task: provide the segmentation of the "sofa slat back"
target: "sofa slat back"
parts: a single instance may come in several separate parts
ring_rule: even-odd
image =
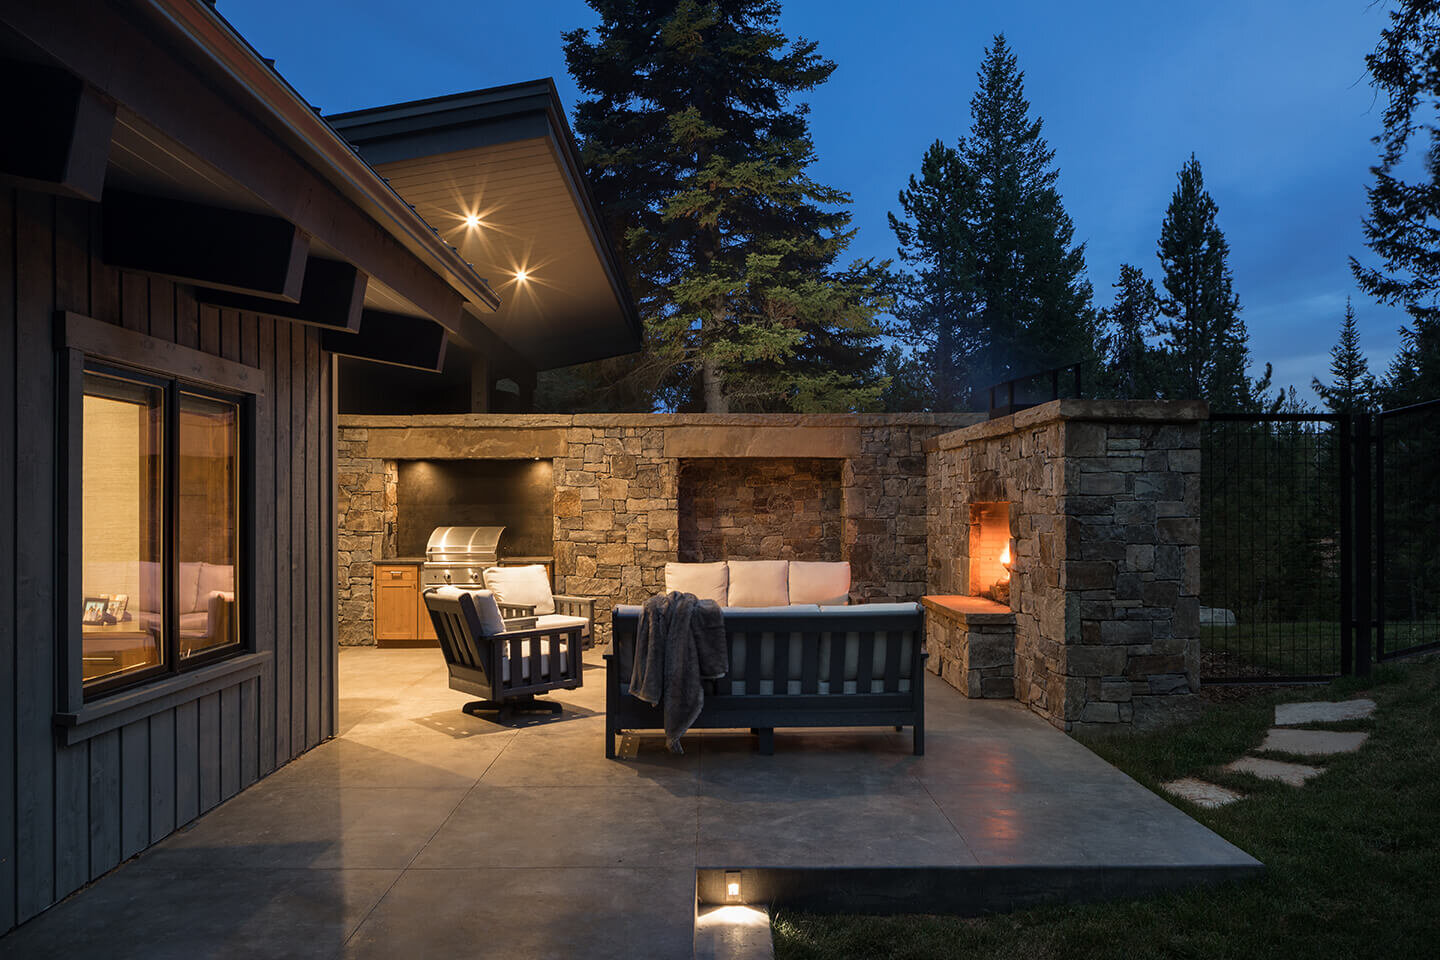
[[[804,614],[726,611],[725,626],[731,667],[727,675],[713,682],[713,692],[722,696],[736,694],[848,695],[878,693],[899,694],[922,677],[923,617],[918,608],[871,614],[862,606]],[[614,615],[614,639],[622,683],[631,675],[638,609],[618,607]]]

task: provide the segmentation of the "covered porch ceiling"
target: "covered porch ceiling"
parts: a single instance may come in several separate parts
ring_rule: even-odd
[[[483,321],[499,337],[542,370],[633,352],[640,347],[640,323],[579,166],[579,159],[552,80],[543,80],[336,115],[326,118],[420,215],[467,259],[501,297],[501,306]]]

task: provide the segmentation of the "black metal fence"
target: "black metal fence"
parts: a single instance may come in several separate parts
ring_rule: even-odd
[[[1440,647],[1440,399],[1381,413],[1376,419],[1376,513],[1375,580],[1376,584],[1375,651],[1380,661]]]
[[[1207,681],[1290,681],[1328,678],[1340,674],[1351,616],[1349,605],[1351,511],[1344,492],[1350,487],[1350,424],[1347,418],[1314,414],[1269,415],[1215,414],[1202,430],[1201,517],[1201,674]]]

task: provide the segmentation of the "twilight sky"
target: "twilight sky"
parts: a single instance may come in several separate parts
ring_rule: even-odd
[[[1194,150],[1216,199],[1255,360],[1275,363],[1277,385],[1295,384],[1308,399],[1310,376],[1325,373],[1347,295],[1353,295],[1371,369],[1382,372],[1396,346],[1401,313],[1375,305],[1355,288],[1346,257],[1365,254],[1360,223],[1381,109],[1365,79],[1363,61],[1385,23],[1385,5],[1367,0],[1220,0],[1186,5],[1139,0],[1078,4],[1070,0],[893,0],[884,4],[854,0],[784,0],[783,29],[814,40],[838,67],[828,83],[810,95],[817,179],[852,193],[857,256],[893,257],[895,246],[885,217],[927,145],[938,137],[952,142],[969,128],[968,105],[983,49],[995,32],[1005,32],[1026,74],[1026,92],[1061,168],[1059,186],[1085,252],[1098,307],[1108,305],[1121,262],[1134,262],[1159,283],[1156,238],[1180,165]],[[301,93],[327,113],[553,76],[569,112],[579,96],[565,69],[559,32],[597,22],[584,0],[531,0],[517,4],[443,0],[327,0],[220,0],[219,10]]]

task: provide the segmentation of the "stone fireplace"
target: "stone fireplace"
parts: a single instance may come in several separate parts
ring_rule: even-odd
[[[966,545],[966,563],[969,595],[989,599],[1006,606],[1010,603],[1011,572],[1014,556],[1011,533],[1010,505],[1007,501],[971,503],[969,529]]]

